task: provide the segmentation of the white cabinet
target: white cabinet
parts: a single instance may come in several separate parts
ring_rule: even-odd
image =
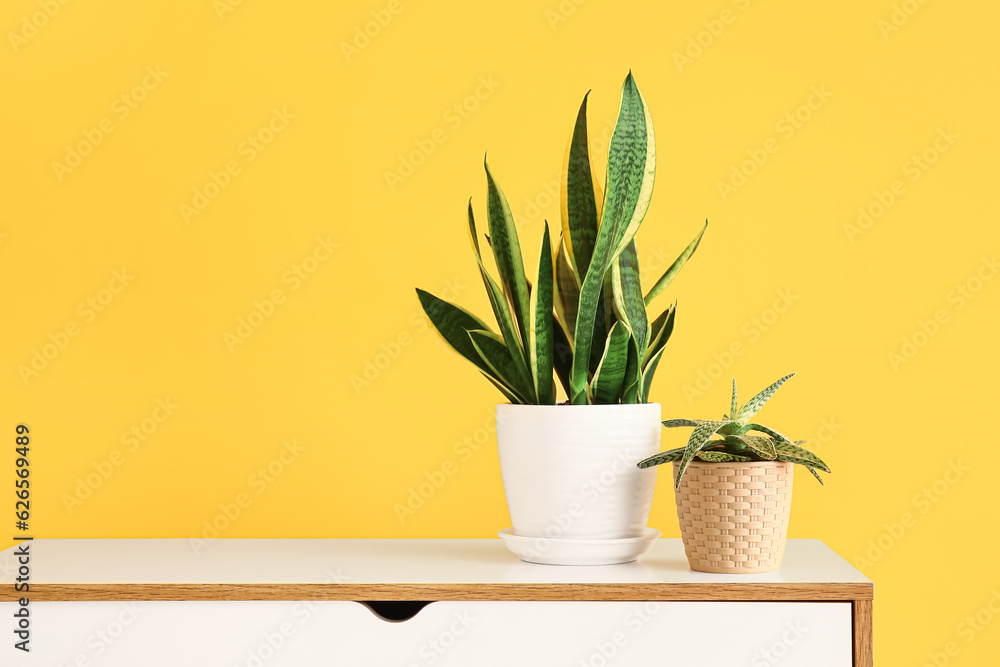
[[[13,649],[14,602],[12,549],[0,553],[0,626],[7,641],[0,648],[0,665],[135,667],[206,665],[225,667],[394,666],[612,667],[633,665],[839,667],[870,664],[870,627],[871,583],[819,541],[789,541],[783,570],[763,575],[712,575],[688,571],[679,540],[660,540],[639,562],[616,566],[568,567],[522,564],[496,540],[221,540],[197,551],[188,540],[38,540],[31,544],[30,654]],[[385,620],[378,611],[390,616],[415,614],[404,620]]]

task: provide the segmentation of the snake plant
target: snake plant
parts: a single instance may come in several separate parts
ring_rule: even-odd
[[[651,198],[655,168],[654,135],[649,110],[630,72],[623,85],[618,116],[610,141],[604,190],[600,185],[590,159],[587,126],[587,96],[582,100],[565,154],[561,176],[561,235],[554,251],[546,220],[535,284],[526,277],[517,230],[506,198],[486,164],[488,233],[485,237],[500,277],[495,281],[484,261],[470,199],[468,207],[468,229],[471,245],[496,321],[497,331],[468,311],[417,288],[417,294],[426,315],[445,341],[479,370],[512,404],[555,404],[557,377],[571,404],[646,403],[655,370],[674,327],[676,303],[654,318],[647,317],[647,305],[665,289],[698,247],[704,228],[644,295],[642,291],[634,237],[644,217]]]
[[[829,473],[830,469],[820,458],[802,446],[806,441],[793,441],[776,430],[750,420],[785,382],[792,377],[794,373],[778,380],[763,390],[738,409],[736,382],[733,378],[731,405],[730,412],[721,420],[670,419],[662,422],[665,427],[694,427],[693,431],[685,447],[660,452],[638,463],[640,469],[680,460],[674,487],[679,487],[681,479],[694,458],[704,461],[719,463],[775,460],[803,465],[823,484],[817,469]]]

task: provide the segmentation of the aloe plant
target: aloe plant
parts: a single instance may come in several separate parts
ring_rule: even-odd
[[[696,458],[702,461],[721,463],[776,460],[805,466],[822,485],[823,481],[816,469],[830,473],[829,467],[816,455],[802,446],[806,441],[793,441],[775,429],[750,421],[780,387],[795,373],[781,378],[757,394],[737,410],[737,388],[735,378],[733,380],[730,412],[721,420],[670,419],[662,422],[666,428],[694,427],[686,446],[661,452],[639,462],[637,467],[644,468],[680,460],[674,487],[679,487],[681,479],[692,461]]]
[[[667,288],[697,248],[708,223],[649,290],[643,295],[634,237],[643,220],[651,198],[655,168],[654,135],[649,110],[630,72],[623,85],[620,108],[609,146],[605,188],[601,188],[590,160],[587,127],[587,95],[582,101],[565,155],[561,176],[561,233],[554,251],[546,220],[536,280],[532,283],[526,275],[515,222],[506,198],[486,164],[488,241],[500,279],[495,281],[484,262],[471,200],[468,206],[468,233],[495,319],[497,331],[467,310],[417,288],[418,299],[433,325],[450,346],[474,365],[513,404],[555,404],[555,377],[560,381],[571,404],[643,403],[647,400],[653,376],[675,325],[676,302],[654,318],[647,317],[647,305]]]

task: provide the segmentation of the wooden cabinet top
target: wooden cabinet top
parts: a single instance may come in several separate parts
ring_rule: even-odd
[[[680,539],[662,538],[636,562],[609,566],[548,566],[522,562],[497,539],[43,539],[24,542],[0,552],[0,601],[16,600],[24,595],[13,588],[20,567],[17,550],[27,544],[31,601],[136,600],[622,600],[872,600],[873,583],[819,540],[788,540],[782,568],[774,573],[747,575],[721,575],[689,571]]]

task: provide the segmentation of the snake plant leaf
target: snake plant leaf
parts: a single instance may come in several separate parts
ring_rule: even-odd
[[[611,270],[605,274],[605,280],[601,290],[593,323],[593,341],[599,342],[606,340],[607,336],[618,319],[614,309],[612,279]],[[598,344],[592,346],[589,368],[591,374],[595,373],[602,354],[602,346]]]
[[[563,236],[566,242],[570,266],[577,277],[586,275],[591,261],[598,231],[603,194],[597,180],[590,158],[587,125],[587,107],[588,93],[581,103],[573,132],[567,145],[562,171],[561,186],[561,219]]]
[[[522,256],[515,224],[506,198],[492,176],[488,166],[484,161],[488,186],[487,209],[490,234],[489,241],[500,276],[500,282],[511,305],[511,309],[523,346],[528,339],[529,311],[529,290],[524,271]]]
[[[731,406],[731,410],[729,416],[730,418],[735,419],[738,411],[737,392],[737,386],[735,376],[732,380],[732,389]]]
[[[774,460],[777,456],[774,442],[771,439],[759,436],[731,435],[726,438],[727,443],[731,439],[741,443],[757,458],[763,460]]]
[[[669,419],[661,422],[663,426],[668,428],[683,427],[696,427],[706,422],[706,420],[676,419]]]
[[[552,318],[553,310],[553,266],[548,224],[546,221],[543,234],[537,282],[530,296],[530,309],[531,319],[529,332],[531,373],[538,405],[551,405],[555,403],[553,379],[553,347],[554,343]]]
[[[648,107],[632,76],[630,71],[623,86],[622,100],[618,118],[609,144],[605,196],[602,213],[602,227],[605,215],[610,214],[614,227],[616,243],[609,262],[622,252],[637,232],[648,208],[652,193],[655,173],[655,141],[652,122]]]
[[[792,373],[783,377],[772,384],[753,397],[742,407],[734,418],[746,424],[750,417],[757,413],[777,390],[789,379],[796,374]]]
[[[492,375],[493,371],[481,357],[470,340],[468,332],[474,330],[489,330],[488,325],[471,313],[460,307],[450,303],[418,288],[416,291],[422,307],[434,327],[444,340],[461,355],[486,374]]]
[[[645,302],[647,305],[657,296],[670,285],[673,280],[683,267],[688,260],[698,248],[703,235],[707,229],[708,222],[707,219],[701,231],[676,259],[659,279],[645,296]]]
[[[809,450],[797,444],[786,442],[778,442],[775,446],[778,456],[778,460],[787,460],[796,459],[791,462],[817,468],[825,472],[830,473],[830,468],[817,456]]]
[[[636,350],[645,353],[649,326],[641,289],[638,260],[634,239],[632,239],[613,265],[612,276],[614,301],[619,320],[623,322],[631,335]],[[636,377],[628,378],[628,383],[633,383],[638,387],[641,383],[641,364],[636,364],[634,371]]]
[[[525,380],[520,376],[519,369],[501,337],[489,330],[471,330],[467,333],[476,352],[487,366],[489,370],[489,374],[505,385],[520,398],[522,403],[534,403],[535,394],[530,384],[525,385]]]
[[[565,238],[561,234],[559,246],[555,262],[555,308],[558,318],[565,328],[568,339],[572,341],[576,321],[579,298],[579,284],[578,279],[571,265]]]
[[[756,431],[766,434],[779,443],[784,442],[792,443],[792,440],[778,431],[764,425],[755,423],[747,423],[744,428],[745,432]]]
[[[675,482],[675,488],[679,487],[680,481],[697,452],[704,448],[712,436],[725,426],[729,424],[734,424],[737,422],[720,420],[708,420],[700,423],[695,427],[690,437],[686,446],[685,451],[680,463]]]
[[[651,338],[644,359],[644,369],[649,365],[653,357],[663,350],[673,331],[676,311],[676,303],[655,319],[651,325]]]
[[[570,375],[572,364],[572,357],[573,349],[568,337],[564,329],[564,323],[560,321],[553,314],[552,318],[553,328],[553,367],[568,397],[570,390]]]
[[[571,404],[583,404],[587,402],[587,384],[594,334],[592,329],[607,271],[634,236],[647,210],[652,191],[655,168],[654,136],[647,106],[630,72],[623,86],[618,118],[610,140],[606,185],[599,229],[590,265],[582,281],[577,319],[574,331],[574,362],[571,377]]]
[[[646,363],[642,371],[642,384],[639,399],[640,403],[648,402],[649,394],[652,381],[660,360],[665,348],[661,347]]]
[[[488,374],[484,372],[483,375],[492,384],[498,389],[511,404],[522,404],[525,402],[517,396],[514,392],[499,381],[495,379]]]
[[[702,461],[719,463],[728,462],[747,462],[753,459],[747,456],[732,454],[727,452],[715,451],[699,451],[694,455]]]
[[[684,447],[663,451],[653,455],[641,461],[636,465],[640,468],[646,468],[677,460],[683,457],[685,449]]]
[[[660,334],[662,332],[672,306],[669,307],[650,323],[650,337],[649,348],[653,347],[655,340]]]
[[[639,359],[639,353],[637,348],[635,339],[630,336],[628,342],[628,357],[625,370],[625,376],[622,384],[621,397],[621,403],[632,404],[640,402],[639,396],[641,387],[641,377]]]
[[[625,325],[621,322],[616,322],[607,338],[603,354],[597,370],[590,383],[591,389],[591,402],[595,404],[604,404],[617,403],[625,376],[628,356],[629,333]]]
[[[468,225],[470,240],[492,308],[505,344],[518,367],[518,374],[523,382],[529,375],[529,369],[528,365],[529,357],[521,343],[520,336],[510,310],[509,304],[501,289],[489,273],[483,261],[480,249],[477,231],[470,198],[468,209]]]

